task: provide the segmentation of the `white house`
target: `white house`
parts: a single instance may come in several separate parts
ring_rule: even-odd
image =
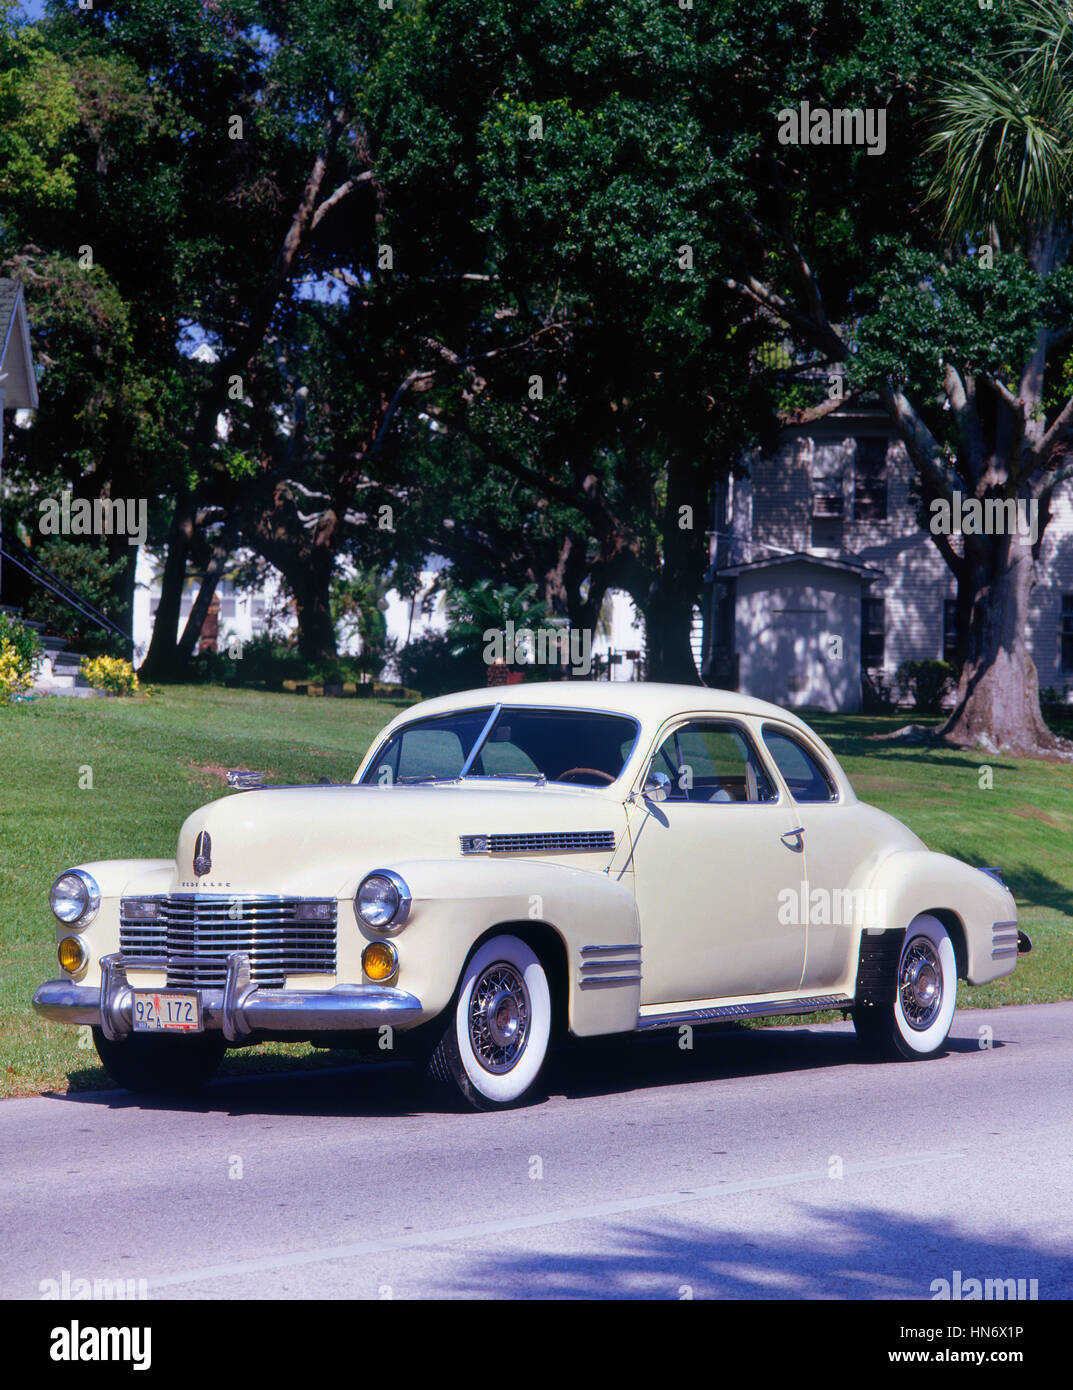
[[[789,706],[806,705],[850,712],[860,708],[862,671],[871,672],[892,686],[898,666],[906,660],[951,658],[956,647],[955,580],[928,531],[919,525],[912,464],[880,408],[851,404],[811,424],[787,427],[774,451],[749,458],[745,476],[719,489],[710,548],[711,561],[702,668],[705,680]],[[1073,502],[1068,484],[1055,497],[1041,549],[1038,584],[1032,594],[1027,637],[1042,687],[1062,688],[1073,681]]]

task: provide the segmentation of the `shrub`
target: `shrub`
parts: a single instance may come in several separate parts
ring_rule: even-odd
[[[957,672],[949,662],[931,659],[904,662],[897,668],[896,679],[901,690],[909,696],[915,710],[925,713],[936,713],[940,710],[943,698],[953,689]]]
[[[82,598],[124,627],[126,619],[117,608],[114,586],[126,567],[126,559],[110,561],[105,544],[70,540],[54,537],[34,545],[33,555]],[[119,656],[124,649],[123,639],[116,634],[97,626],[50,591],[36,586],[26,601],[26,617],[43,624],[46,634],[61,636],[75,649],[90,656],[105,655]]]
[[[92,687],[116,696],[131,696],[138,690],[138,679],[131,663],[120,658],[101,656],[94,658],[84,658],[81,664],[80,672]]]
[[[22,694],[32,686],[34,674],[42,655],[42,647],[36,632],[31,628],[0,611],[0,704],[10,704],[16,696]]]
[[[887,713],[893,710],[896,702],[893,695],[890,683],[884,680],[882,668],[862,671],[862,711],[866,713]]]
[[[405,687],[418,689],[425,698],[486,685],[487,669],[479,649],[475,647],[458,655],[452,654],[454,639],[443,633],[430,633],[416,639],[403,648],[396,656],[396,664],[400,680]]]

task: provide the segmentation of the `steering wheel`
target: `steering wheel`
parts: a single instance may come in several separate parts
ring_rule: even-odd
[[[595,768],[578,766],[567,770],[562,773],[554,780],[564,782],[576,774],[583,774],[601,778],[607,784],[611,784],[617,779],[604,771]]]

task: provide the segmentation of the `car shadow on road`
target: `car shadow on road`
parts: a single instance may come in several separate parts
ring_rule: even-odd
[[[678,1029],[568,1041],[549,1056],[542,1089],[553,1098],[580,1099],[648,1089],[852,1066],[885,1066],[863,1058],[851,1026],[826,1024],[761,1029],[735,1026],[693,1031],[692,1048],[681,1048]],[[342,1054],[348,1064],[305,1071],[232,1073],[219,1078],[190,1097],[149,1098],[115,1090],[88,1090],[49,1094],[52,1099],[74,1104],[202,1114],[385,1117],[456,1112],[463,1108],[451,1092],[430,1088],[421,1069],[402,1061],[363,1063],[348,1062],[352,1054]],[[951,1036],[939,1057],[984,1051],[979,1037]],[[1001,1049],[1005,1044],[997,1037],[986,1044],[989,1050]]]
[[[598,1253],[522,1252],[476,1257],[464,1271],[455,1266],[443,1293],[451,1298],[570,1299],[899,1299],[930,1300],[941,1297],[1069,1299],[1073,1294],[1073,1255],[1040,1250],[1011,1230],[1006,1239],[982,1239],[933,1214],[913,1216],[870,1207],[840,1205],[832,1190],[842,1185],[830,1181],[812,1201],[796,1201],[792,1236],[758,1228],[753,1220],[745,1232],[671,1219],[666,1211],[653,1212],[650,1223],[636,1217],[610,1218]],[[900,1328],[892,1323],[888,1350],[920,1348],[936,1344],[899,1336]],[[981,1304],[980,1324],[1018,1322],[1009,1310],[999,1317],[992,1303]],[[912,1327],[915,1318],[908,1310],[900,1316],[901,1327]],[[1025,1281],[1020,1284],[987,1287],[986,1281]],[[1008,1338],[993,1345],[1008,1351],[1017,1344]],[[981,1281],[976,1291],[968,1280]]]

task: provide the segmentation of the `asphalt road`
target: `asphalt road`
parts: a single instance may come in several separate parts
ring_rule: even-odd
[[[681,1052],[675,1032],[571,1046],[553,1059],[548,1101],[500,1115],[436,1111],[402,1066],[216,1082],[190,1105],[145,1105],[120,1092],[46,1096],[0,1103],[0,1297],[40,1299],[43,1280],[144,1280],[150,1298],[563,1298],[931,1298],[934,1279],[1037,1279],[1039,1298],[1073,1298],[1073,1003],[958,1013],[946,1055],[917,1064],[863,1064],[848,1025],[697,1035],[693,1052]],[[990,1027],[992,1046],[981,1047],[980,1029]]]

